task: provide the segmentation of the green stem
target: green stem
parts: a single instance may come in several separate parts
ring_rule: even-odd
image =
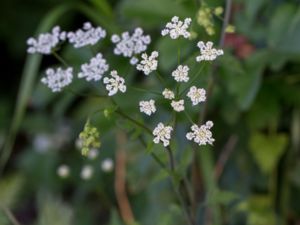
[[[52,51],[53,56],[66,67],[69,67],[69,64],[58,54],[54,51]]]
[[[172,186],[175,192],[180,203],[184,214],[189,225],[195,225],[195,222],[194,222],[192,217],[190,213],[189,212],[188,206],[187,206],[177,185],[176,186],[175,176],[174,178],[175,172],[175,160],[171,149],[170,146],[167,146],[166,149],[168,153],[169,159],[169,163],[170,169],[172,173],[171,179],[172,181]]]
[[[9,220],[12,225],[20,225],[20,224],[15,217],[8,208],[1,204],[0,205],[0,206],[2,210]]]
[[[165,81],[158,71],[156,69],[155,73],[160,82],[165,86],[167,86]]]
[[[190,81],[187,86],[184,90],[180,92],[179,96],[182,96],[193,84],[197,79],[201,73],[204,67],[204,63],[202,66],[193,77]]]
[[[131,86],[130,88],[137,91],[141,92],[150,93],[157,95],[160,95],[161,97],[162,93],[156,91],[148,90],[144,89]]]
[[[143,124],[127,115],[122,111],[119,109],[118,108],[115,112],[120,115],[124,118],[128,119],[130,121],[136,125],[142,128],[151,135],[152,135],[152,131],[147,127]]]

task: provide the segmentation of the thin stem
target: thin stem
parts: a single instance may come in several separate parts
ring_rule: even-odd
[[[193,84],[197,79],[201,73],[204,67],[204,63],[202,66],[193,77],[190,81],[187,86],[184,90],[180,92],[179,96],[182,96]]]
[[[184,110],[184,113],[188,120],[193,124],[195,124],[195,123],[187,112],[188,111]]]
[[[65,90],[71,94],[72,94],[79,97],[84,97],[99,98],[107,98],[107,97],[106,95],[102,95],[92,94],[91,95],[87,94],[80,94],[69,87],[68,86]]]
[[[179,40],[176,42],[178,42],[178,46],[177,59],[178,65],[180,65],[181,55],[181,50]]]
[[[195,225],[195,223],[194,223],[191,215],[190,215],[188,207],[185,202],[181,194],[179,189],[176,184],[174,175],[175,171],[175,160],[171,149],[170,146],[167,146],[166,149],[168,153],[169,159],[169,164],[172,174],[171,179],[172,177],[172,185],[175,192],[180,203],[184,214],[189,225]]]
[[[114,111],[118,114],[122,116],[122,117],[127,119],[136,125],[142,128],[151,135],[152,135],[152,131],[147,127],[138,121],[132,118],[119,109],[118,110]]]
[[[66,67],[69,67],[69,64],[58,54],[54,51],[52,51],[53,56]]]
[[[164,84],[164,86],[166,86],[166,82],[165,81],[158,71],[156,69],[155,73],[157,77],[162,84]]]
[[[20,225],[20,224],[8,208],[1,204],[0,203],[0,208],[1,206],[2,210],[5,214],[11,223],[11,224],[16,225]]]
[[[156,95],[161,95],[161,93],[156,91],[141,89],[143,88],[139,88],[131,86],[130,88],[137,91],[142,92],[149,93],[149,92]]]

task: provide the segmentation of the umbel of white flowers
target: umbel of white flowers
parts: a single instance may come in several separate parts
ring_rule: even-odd
[[[130,60],[130,64],[134,65],[138,62],[138,58],[135,56],[137,55],[145,51],[146,51],[147,48],[151,41],[151,39],[149,35],[143,35],[144,32],[143,29],[139,27],[135,29],[133,34],[131,36],[128,31],[124,32],[120,35],[115,34],[111,36],[111,41],[115,44],[114,53],[117,55],[121,55],[125,57],[131,58]]]
[[[53,28],[51,33],[40,34],[37,38],[29,38],[27,42],[29,46],[27,50],[30,53],[50,54],[56,52],[61,43],[66,40],[76,48],[97,44],[102,39],[106,37],[106,31],[100,27],[94,27],[88,22],[83,24],[83,28],[73,32],[67,32],[63,31],[57,26]],[[115,44],[114,50],[114,54],[129,58],[132,65],[137,64],[136,69],[147,75],[158,69],[158,51],[153,51],[149,54],[145,53],[151,41],[150,35],[144,35],[144,31],[140,28],[136,28],[131,35],[128,31],[124,32],[120,35],[115,34],[111,36],[112,43]],[[109,76],[104,77],[109,70],[109,65],[101,53],[99,53],[91,58],[88,63],[81,64],[81,69],[78,74],[78,78],[83,78],[87,81],[100,81],[104,76],[103,82],[108,92],[108,96],[112,96],[120,92],[125,93],[127,89],[124,78],[120,76],[116,70],[112,70]],[[64,68],[59,67],[55,69],[51,68],[46,70],[46,75],[40,80],[45,84],[54,92],[60,92],[65,87],[71,84],[73,79],[73,67]],[[189,27],[191,23],[191,19],[187,18],[182,21],[175,15],[161,32],[162,36],[169,35],[171,39],[176,39],[182,37],[188,39],[190,36]],[[200,145],[213,144],[214,140],[210,130],[213,124],[210,120],[203,125],[198,126],[194,124],[191,128],[192,132],[188,132],[186,136],[188,140],[192,140]],[[196,62],[207,61],[211,61],[224,54],[223,50],[213,48],[213,42],[204,43],[203,41],[199,41],[197,45],[200,50],[200,54],[196,58]],[[161,122],[153,129],[154,142],[158,143],[162,142],[164,146],[170,145],[171,134],[174,128]],[[175,95],[174,90],[165,88],[162,93],[162,97],[170,101],[170,106],[176,113],[180,113],[185,110],[185,100]],[[186,96],[191,100],[193,107],[202,102],[206,101],[206,91],[202,88],[191,86]],[[179,65],[171,74],[176,82],[188,82],[190,78],[189,75],[189,67],[186,65]],[[157,109],[155,104],[155,100],[139,101],[139,110],[149,116],[156,113]],[[83,180],[92,175],[91,170],[87,167],[82,174]],[[141,60],[137,59],[139,54],[141,54]]]

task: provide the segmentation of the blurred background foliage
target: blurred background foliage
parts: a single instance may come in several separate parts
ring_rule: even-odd
[[[100,129],[102,145],[98,157],[93,160],[82,158],[75,144],[88,115],[100,108],[107,108],[109,103],[102,99],[80,97],[69,93],[53,94],[38,81],[42,73],[47,67],[57,63],[53,57],[26,56],[26,39],[34,34],[50,30],[56,23],[66,30],[77,29],[84,21],[90,21],[105,28],[109,35],[141,26],[152,38],[151,49],[158,49],[161,53],[159,69],[166,75],[176,65],[177,59],[174,55],[174,43],[160,36],[160,30],[172,16],[197,18],[198,9],[205,5],[212,8],[226,5],[220,0],[110,0],[69,1],[47,0],[7,0],[0,3],[0,36],[2,80],[0,84],[0,137],[1,157],[9,156],[8,162],[1,174],[0,187],[0,225],[12,224],[15,218],[22,225],[94,225],[98,224],[117,225],[124,224],[115,193],[115,184],[119,146],[126,147],[126,188],[136,224],[147,225],[157,224],[164,225],[185,224],[165,172],[149,156],[153,150],[163,161],[167,161],[164,151],[158,146],[149,151],[150,139],[146,140],[149,148],[146,152],[136,138],[141,131],[132,129],[128,122],[116,119],[113,113],[107,119],[101,112],[93,117],[93,123]],[[263,225],[288,224],[300,224],[300,48],[300,0],[234,0],[230,22],[235,28],[235,32],[226,34],[225,41],[225,55],[219,59],[216,72],[206,64],[197,84],[206,88],[212,75],[215,81],[213,93],[209,100],[208,117],[216,123],[213,131],[216,142],[213,148],[197,149],[200,163],[198,180],[200,201],[197,210],[198,224]],[[127,65],[127,61],[113,55],[108,39],[96,47],[121,74],[126,74],[126,79],[150,89],[160,85],[151,77],[146,81]],[[215,35],[208,35],[204,28],[193,22],[192,30],[196,36],[194,45],[184,41],[180,43],[183,58],[191,65],[195,64],[191,56],[195,51],[196,40],[211,40],[218,44],[222,22],[219,18],[213,18]],[[186,125],[183,118],[179,118],[176,155],[179,173],[185,173],[192,161],[192,151],[183,138]],[[77,68],[92,56],[88,48],[75,49],[66,45],[62,50],[62,55]],[[142,121],[143,117],[137,113],[136,103],[141,98],[152,94],[132,91],[125,94],[127,101],[115,98],[129,114]],[[98,92],[100,87],[87,85],[83,82],[74,82],[73,87],[80,93]],[[94,173],[90,180],[80,179],[81,166],[89,164],[94,168]],[[109,173],[101,170],[101,161],[111,157],[115,162],[115,169]],[[70,176],[64,180],[57,175],[57,168],[62,164],[70,165]],[[166,108],[148,122],[154,124],[167,114]],[[5,153],[4,146],[13,143],[12,154]],[[123,142],[121,128],[129,133]],[[193,67],[196,72],[200,67]],[[198,112],[193,112],[195,119]]]

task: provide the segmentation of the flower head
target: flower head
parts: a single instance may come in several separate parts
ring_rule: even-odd
[[[29,46],[27,50],[27,52],[32,54],[35,53],[47,54],[51,54],[52,49],[56,47],[60,42],[65,40],[66,36],[66,32],[62,31],[61,31],[59,26],[55,26],[52,30],[52,32],[50,33],[44,33],[39,35],[37,39],[33,38],[32,37],[27,40],[27,43]]]
[[[206,124],[202,125],[199,128],[195,123],[191,128],[192,132],[190,132],[186,134],[186,138],[189,140],[192,140],[199,145],[204,145],[208,144],[212,145],[215,140],[215,139],[212,138],[212,133],[210,130],[212,127],[213,126],[213,122],[211,121],[207,121]]]
[[[109,67],[109,66],[106,62],[101,53],[98,53],[97,55],[90,60],[89,64],[85,63],[86,64],[81,65],[81,71],[78,75],[79,78],[84,78],[88,81],[95,80],[93,81],[97,81],[100,80],[105,72],[108,71]]]
[[[180,112],[184,110],[185,109],[184,106],[184,100],[174,101],[174,99],[171,103],[171,105],[175,111]]]
[[[104,159],[101,163],[101,169],[105,172],[111,172],[113,170],[114,164],[113,160],[111,158],[108,158]]]
[[[152,100],[146,101],[141,101],[139,102],[140,110],[140,111],[145,113],[146,114],[150,116],[152,114],[156,112],[155,101],[151,99]]]
[[[70,173],[70,169],[69,166],[62,164],[64,165],[60,165],[57,170],[57,175],[62,178],[64,178],[68,177]]]
[[[85,123],[84,129],[79,135],[79,137],[81,141],[82,151],[81,149],[82,155],[87,156],[91,150],[95,148],[99,148],[101,146],[101,142],[99,141],[100,135],[98,129],[91,124],[89,120]]]
[[[196,61],[198,62],[203,61],[212,61],[216,59],[219,56],[224,54],[223,50],[219,49],[217,49],[213,48],[213,43],[211,42],[210,41],[205,44],[205,43],[201,41],[196,45],[199,47],[200,51],[200,55],[196,57]]]
[[[172,39],[176,39],[180,36],[182,36],[185,38],[189,38],[190,36],[190,32],[187,31],[188,28],[192,20],[190,18],[186,18],[184,21],[180,21],[178,17],[176,16],[175,16],[170,20],[172,21],[167,23],[165,28],[164,28],[161,33],[163,37],[169,34]]]
[[[86,165],[84,166],[83,167],[81,171],[80,176],[80,177],[85,180],[89,180],[93,175],[94,171],[93,167],[90,165]]]
[[[120,92],[125,93],[126,91],[126,87],[124,78],[120,77],[117,72],[118,71],[114,70],[110,72],[111,78],[105,77],[103,81],[104,84],[106,84],[106,88],[109,92],[108,95],[110,96],[115,95],[118,91],[122,91]]]
[[[94,28],[90,22],[87,22],[83,24],[83,28],[81,29],[79,29],[75,32],[68,32],[67,36],[69,41],[69,42],[73,44],[75,48],[79,48],[88,45],[95,45],[99,40],[103,39],[106,35],[106,31],[100,27],[98,27]]]
[[[192,86],[187,94],[187,95],[191,100],[193,105],[197,105],[198,103],[203,102],[206,100],[206,92],[205,90],[201,88],[197,88],[194,86]]]
[[[179,65],[176,70],[172,72],[172,75],[177,82],[187,82],[189,79],[188,75],[189,67],[185,65],[183,66],[184,65]]]
[[[165,147],[169,145],[170,143],[171,133],[173,130],[174,129],[170,126],[166,126],[162,123],[159,123],[155,128],[153,131],[154,139],[153,138],[154,143],[159,144],[157,143],[162,142]]]
[[[158,57],[158,53],[157,51],[153,51],[149,57],[146,53],[144,53],[142,54],[142,58],[141,62],[136,66],[137,70],[142,71],[143,71],[145,75],[147,75],[153,71],[155,71],[157,69],[158,61],[155,59]]]
[[[131,58],[130,62],[133,66],[134,65],[138,62],[138,59],[134,56],[143,52],[146,51],[147,47],[150,43],[151,39],[149,35],[143,35],[143,30],[140,28],[136,28],[131,36],[128,32],[123,32],[120,36],[116,34],[112,35],[111,40],[112,42],[116,44],[115,48],[114,49],[114,53],[117,55],[122,55],[125,57]]]
[[[170,100],[175,98],[175,96],[174,92],[166,88],[165,88],[163,92],[162,91],[162,95],[163,95],[165,99],[170,99]]]
[[[51,68],[47,69],[46,72],[46,76],[41,79],[41,82],[45,84],[54,92],[59,92],[61,91],[63,87],[67,86],[72,82],[73,76],[73,68],[70,67],[65,70],[59,67],[55,70]]]
[[[87,157],[91,160],[92,160],[96,159],[99,153],[99,150],[97,148],[93,148],[89,150],[87,154]]]

